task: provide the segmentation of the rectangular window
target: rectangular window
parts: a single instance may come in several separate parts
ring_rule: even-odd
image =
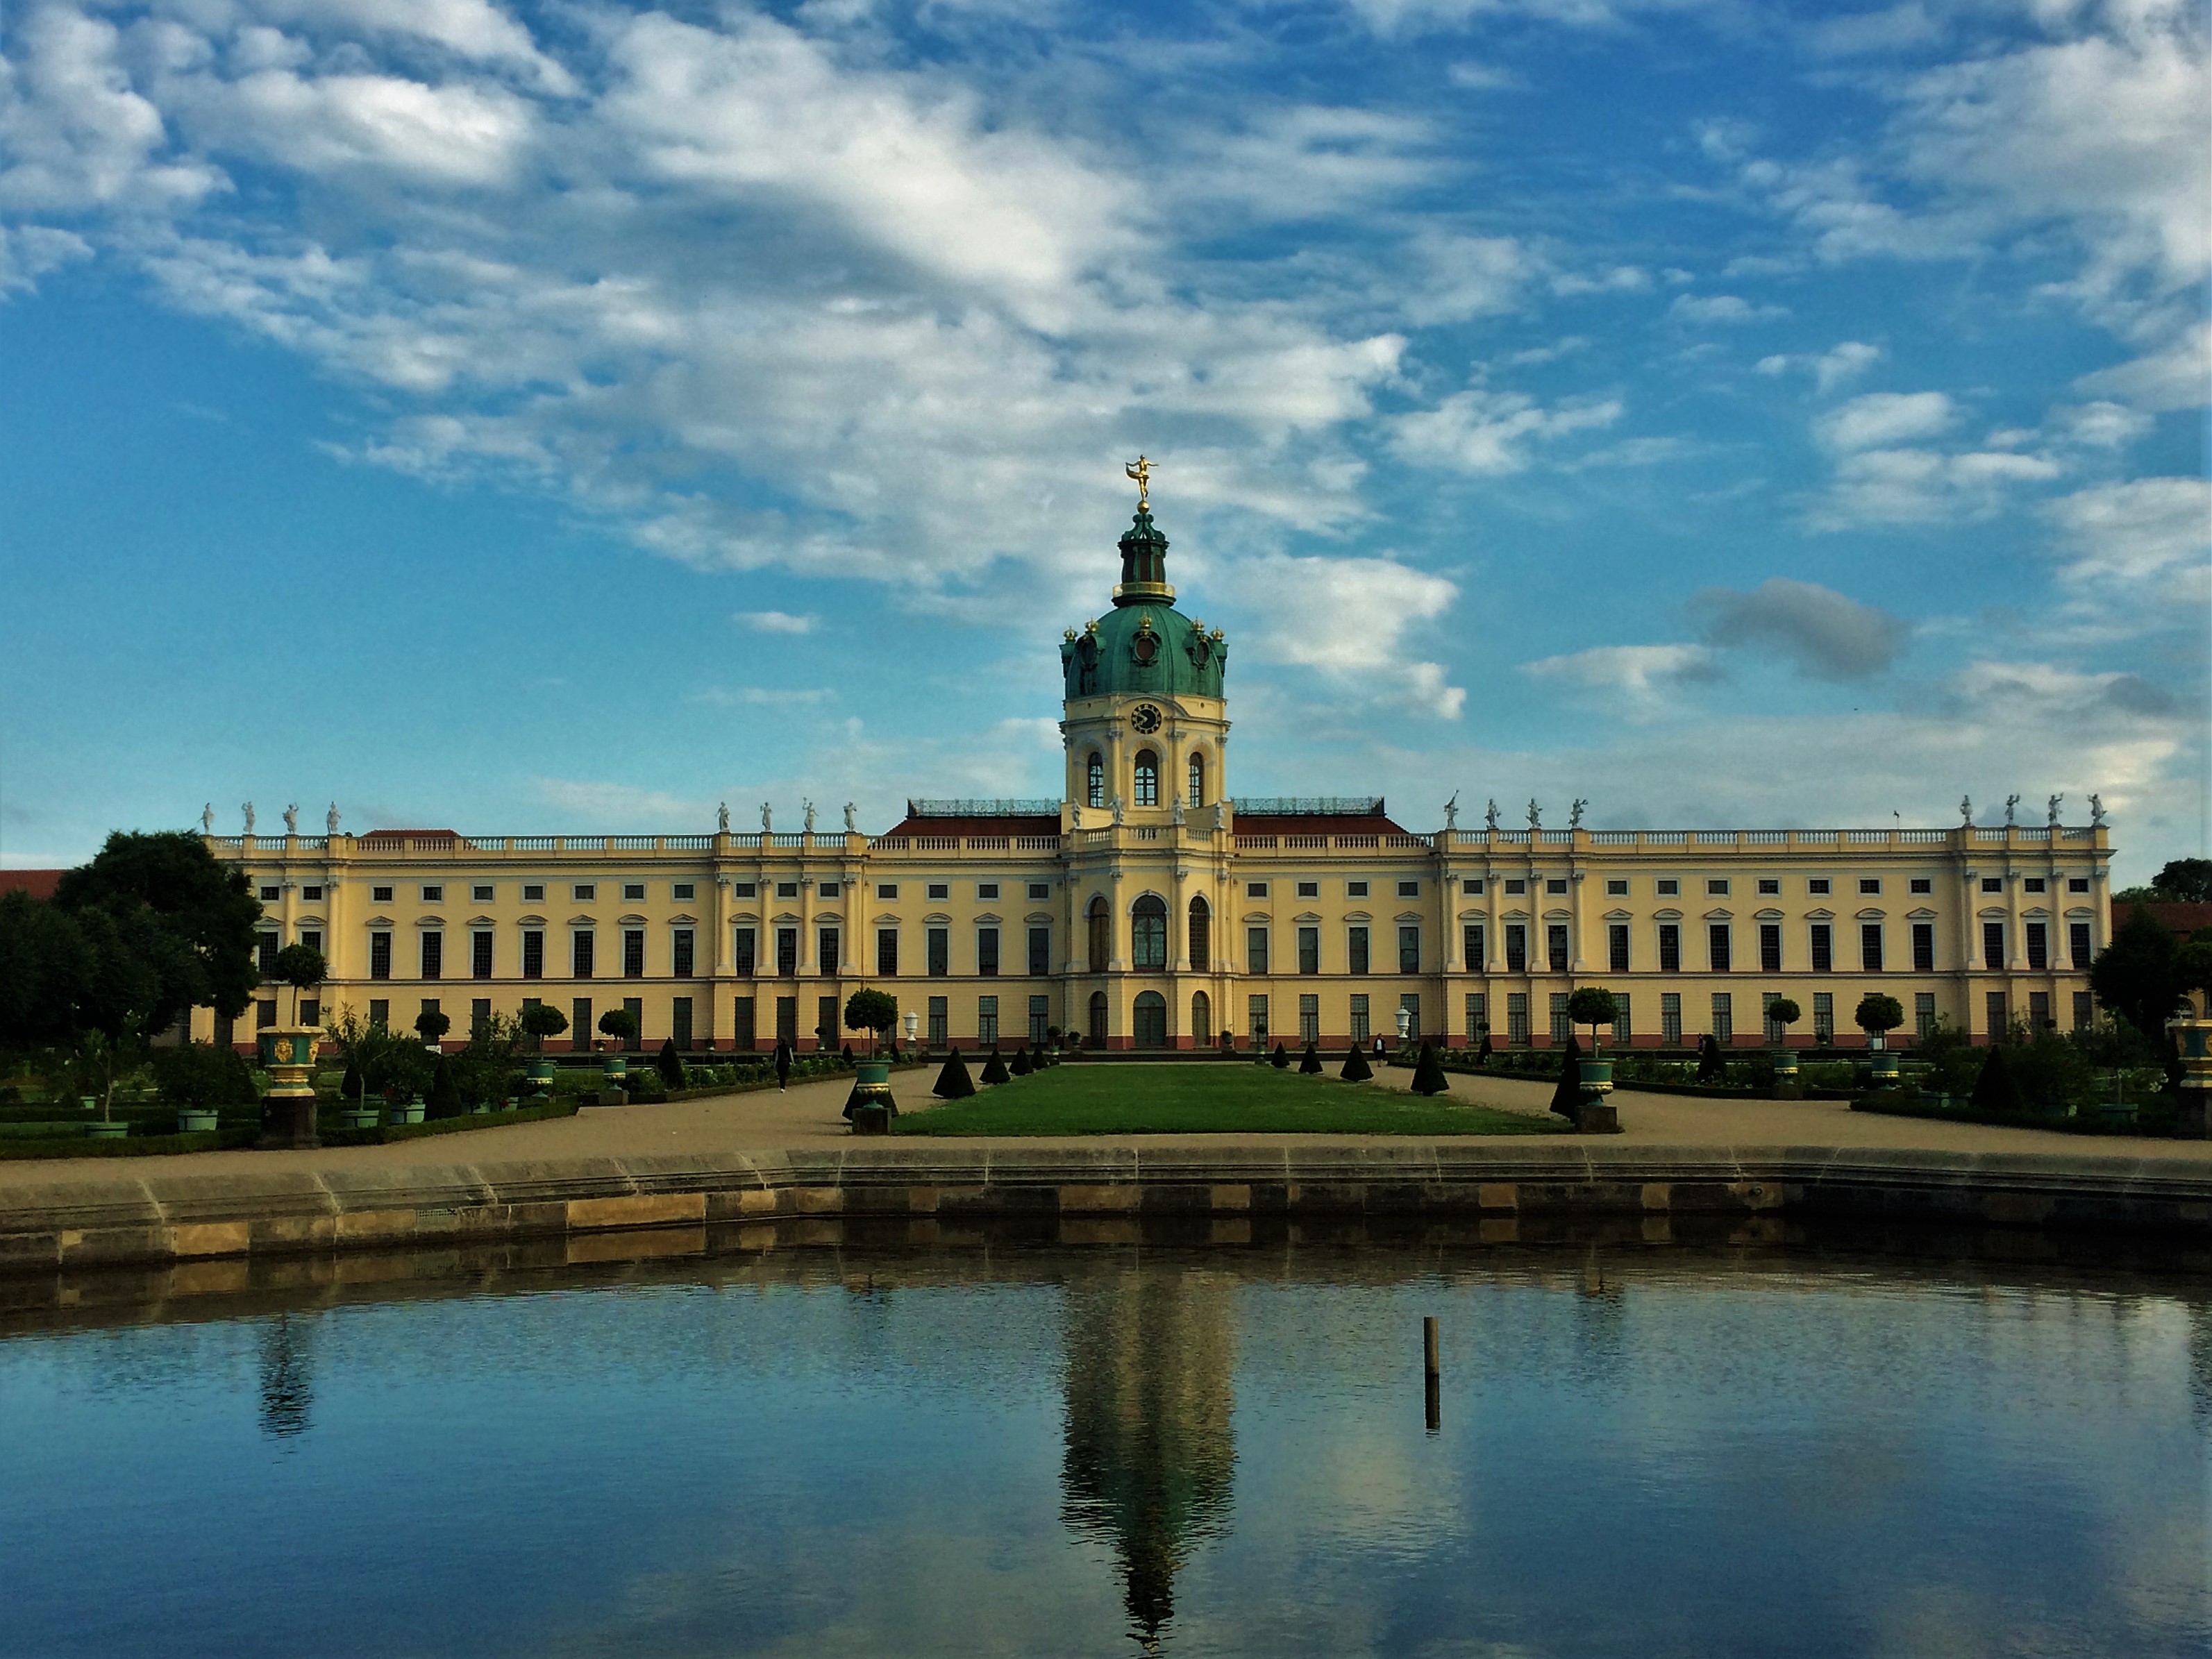
[[[1028,929],[1027,972],[1032,977],[1048,976],[1051,971],[1051,932],[1049,927],[1032,926]]]
[[[1268,896],[1268,884],[1264,881],[1253,881],[1246,883],[1246,891],[1248,898],[1265,898]]]
[[[2087,878],[2075,877],[2067,878],[2067,891],[2071,894],[2087,894],[2090,890],[2090,883]]]
[[[1032,882],[1026,884],[1026,896],[1030,902],[1047,901],[1050,896],[1050,884],[1042,882]]]
[[[981,927],[976,932],[976,960],[978,975],[984,976],[997,976],[1000,970],[1000,930],[995,927]]]
[[[1780,882],[1778,878],[1758,878],[1756,890],[1760,896],[1778,896],[1780,892]]]
[[[641,978],[645,975],[646,967],[645,933],[642,929],[625,929],[623,935],[623,972],[625,978]]]
[[[1247,929],[1247,973],[1262,976],[1269,972],[1269,930],[1264,927],[1254,927]]]
[[[1420,928],[1416,925],[1402,925],[1398,928],[1400,973],[1409,975],[1420,973]]]
[[[1346,893],[1348,897],[1363,898],[1369,896],[1369,882],[1363,881],[1346,881]]]
[[[1761,972],[1779,973],[1782,968],[1782,930],[1779,923],[1760,923],[1759,932]]]
[[[1568,928],[1566,925],[1555,923],[1547,925],[1547,956],[1548,969],[1554,973],[1563,973],[1568,971],[1569,956]]]
[[[1301,1044],[1317,1044],[1320,1034],[1318,1005],[1318,995],[1303,994],[1299,998],[1299,1041]]]
[[[823,977],[836,977],[840,972],[842,964],[840,929],[824,927],[817,929],[817,972]]]
[[[389,1028],[389,1003],[387,1000],[378,999],[370,1000],[368,1018],[370,1026],[375,1030],[386,1031]]]
[[[2094,995],[2088,992],[2074,992],[2072,995],[2073,1028],[2077,1030],[2085,1030],[2092,1028],[2094,1023]]]
[[[273,976],[276,968],[276,962],[280,948],[280,935],[273,931],[258,933],[256,941],[258,970],[264,976]]]
[[[1814,896],[1827,896],[1831,890],[1831,884],[1828,878],[1817,878],[1808,880],[1808,893]]]
[[[272,999],[258,1000],[256,1005],[256,1024],[258,1029],[275,1026],[277,1012],[277,1002]]]
[[[1000,891],[1000,883],[991,883],[979,884],[977,887],[977,897],[979,901],[994,901],[999,899]]]
[[[1814,1010],[1813,1014],[1814,1034],[1816,1042],[1825,1045],[1832,1042],[1834,1035],[1833,995],[1830,993],[1814,993],[1813,999]]]
[[[588,930],[576,931],[572,936],[572,978],[585,979],[592,976],[594,966],[594,933]]]
[[[1658,926],[1657,937],[1660,970],[1663,973],[1674,974],[1681,972],[1680,929],[1676,923],[1662,923]]]
[[[1606,890],[1607,896],[1626,897],[1629,891],[1629,884],[1626,878],[1607,878]]]
[[[479,980],[488,980],[493,977],[494,965],[494,933],[488,930],[477,930],[471,933],[471,977]]]
[[[1481,923],[1469,923],[1463,926],[1464,968],[1470,972],[1483,972],[1486,964],[1486,925]]]
[[[1048,1041],[1048,1035],[1050,1000],[1048,995],[1032,994],[1028,999],[1029,1041],[1033,1044],[1042,1044]]]
[[[792,976],[797,974],[799,936],[798,928],[787,927],[776,929],[776,972],[779,976]]]
[[[1550,878],[1546,880],[1545,890],[1547,896],[1565,896],[1567,890],[1567,880],[1564,878]]]
[[[323,949],[323,935],[319,929],[303,929],[300,933],[299,941],[302,945],[320,954]]]
[[[426,903],[443,903],[443,891],[441,884],[428,884],[422,887],[421,893],[422,902]]]
[[[1462,881],[1462,893],[1468,896],[1481,896],[1485,890],[1485,881],[1480,878],[1469,878]]]
[[[1984,877],[1980,878],[1979,890],[1984,895],[1993,895],[2001,894],[2002,890],[2002,878]]]
[[[544,901],[545,889],[543,884],[525,884],[522,890],[522,896],[526,902],[541,902]]]
[[[1266,1049],[1269,1036],[1269,999],[1265,994],[1248,996],[1248,1028],[1250,1047],[1256,1051]]]
[[[1883,967],[1883,929],[1880,923],[1862,924],[1862,970],[1869,972],[1881,972]]]
[[[642,902],[646,896],[644,883],[631,883],[623,884],[623,897],[625,902]]]
[[[320,902],[324,897],[324,889],[322,885],[312,884],[302,887],[302,900],[308,902]]]
[[[1632,1028],[1631,1016],[1631,999],[1628,994],[1620,993],[1615,994],[1615,1016],[1612,1027],[1613,1041],[1619,1046],[1626,1046],[1631,1040]]]
[[[1364,927],[1354,926],[1347,929],[1348,972],[1353,975],[1364,975],[1370,972],[1369,929]]]
[[[1728,924],[1709,924],[1709,968],[1711,972],[1724,973],[1731,971],[1732,964],[1730,930]]]
[[[2032,920],[2025,924],[2026,952],[2029,970],[2037,972],[2046,971],[2049,966],[2046,923]]]
[[[1420,884],[1418,880],[1400,880],[1395,886],[1397,897],[1407,898],[1419,896]]]
[[[492,1004],[489,998],[471,999],[470,1031],[472,1038],[477,1037],[484,1031],[491,1016]]]
[[[1319,927],[1301,927],[1297,931],[1297,946],[1298,972],[1303,975],[1312,975],[1320,973]]]
[[[1518,878],[1509,878],[1505,883],[1504,890],[1507,896],[1522,896],[1527,893],[1527,883],[1525,879]]]
[[[1985,993],[1985,1031],[1992,1041],[2001,1040],[2009,1030],[2008,994],[2002,990]]]
[[[1370,1038],[1370,997],[1364,994],[1352,994],[1350,1000],[1351,1038],[1355,1044],[1364,1044]]]
[[[392,976],[392,934],[386,931],[373,932],[370,939],[369,974],[372,980],[389,980]]]
[[[895,928],[879,928],[877,932],[877,975],[886,977],[896,977],[898,972],[898,931]]]
[[[927,898],[934,901],[949,900],[949,884],[933,883],[927,885]]]
[[[690,883],[672,884],[672,900],[678,902],[694,901],[696,895],[696,884]]]
[[[778,1042],[795,1048],[798,1034],[798,999],[794,996],[781,996],[775,999],[775,1033]]]
[[[732,943],[732,958],[733,970],[741,975],[750,975],[757,971],[757,930],[750,925],[733,928]]]
[[[638,1036],[627,1039],[623,1046],[633,1052],[641,1048],[644,1041],[643,1004],[641,998],[626,998],[622,1000],[622,1007],[636,1023]]]
[[[930,927],[926,932],[926,972],[930,976],[949,976],[949,927]]]
[[[1608,923],[1608,972],[1625,973],[1631,970],[1631,929],[1628,923]]]
[[[1923,1040],[1933,1032],[1936,1018],[1936,995],[1932,993],[1923,992],[1914,994],[1916,1036]]]
[[[1409,1043],[1418,1045],[1421,1040],[1420,999],[1418,994],[1401,994],[1400,1008],[1408,1015],[1407,1040]]]
[[[1526,925],[1518,923],[1508,923],[1504,929],[1507,971],[1516,974],[1527,972],[1528,956]]]
[[[372,902],[380,903],[389,903],[393,902],[394,887],[387,885],[373,885],[371,890]]]
[[[1723,1045],[1729,1045],[1733,1041],[1732,994],[1717,993],[1711,994],[1711,1031],[1717,1042]]]
[[[495,890],[493,884],[474,884],[471,890],[472,902],[483,903],[494,902]]]
[[[795,882],[778,882],[776,885],[776,896],[780,899],[797,899],[799,896],[799,884]]]
[[[2024,890],[2030,894],[2044,894],[2046,890],[2046,883],[2044,878],[2028,878],[2024,882]]]
[[[694,1045],[693,1020],[693,1000],[689,997],[676,997],[672,1000],[672,1023],[671,1039],[678,1050],[690,1050]]]
[[[1682,1041],[1681,1001],[1680,993],[1662,993],[1661,1000],[1662,1042],[1668,1047],[1680,1047]]]
[[[1706,891],[1709,896],[1728,896],[1729,890],[1729,882],[1728,878],[1709,878],[1706,883]]]
[[[899,889],[896,884],[878,884],[876,888],[876,896],[878,900],[896,900],[898,896]]]
[[[2006,965],[2004,924],[2001,921],[1987,921],[1982,927],[1984,966],[1991,969],[2002,969]]]
[[[1909,881],[1909,892],[1914,895],[1932,895],[1932,878],[1913,878]]]
[[[1478,1046],[1488,1030],[1486,993],[1471,993],[1465,995],[1465,1037],[1468,1046]]]
[[[522,935],[522,975],[527,980],[543,979],[544,972],[544,935],[542,930],[525,930]]]
[[[1785,1039],[1785,1028],[1773,1018],[1771,1011],[1774,1004],[1780,1000],[1781,993],[1770,991],[1760,994],[1765,1040],[1770,1046],[1780,1046]]]
[[[978,999],[977,1030],[979,1047],[987,1048],[995,1046],[999,1036],[999,998],[995,995],[983,995]]]
[[[733,899],[752,900],[757,896],[758,884],[748,882],[733,882],[731,886],[731,895]]]
[[[2085,921],[2075,921],[2069,924],[2069,956],[2075,969],[2085,969],[2089,966],[2092,956],[2090,924]]]
[[[2029,1024],[2032,1032],[2040,1032],[2055,1025],[2051,1018],[2049,993],[2032,990],[2028,994],[2029,1009],[2028,1012]]]
[[[1935,934],[1933,923],[1917,922],[1912,925],[1912,965],[1914,972],[1927,973],[1935,971]]]
[[[1657,896],[1667,897],[1680,896],[1680,884],[1678,879],[1661,878],[1655,882],[1655,891]]]
[[[694,930],[686,928],[672,930],[672,975],[677,978],[690,978],[696,974],[696,933]]]
[[[570,1030],[568,1034],[572,1050],[583,1051],[591,1048],[593,1031],[592,1018],[593,1002],[590,998],[572,999]]]
[[[576,902],[589,902],[595,899],[596,889],[595,884],[579,884],[572,886],[572,899]]]
[[[941,995],[927,999],[927,1024],[926,1041],[930,1046],[941,1048],[948,1042],[949,999]]]
[[[1824,973],[1832,971],[1832,932],[1831,925],[1826,923],[1814,923],[1809,928],[1809,951],[1811,969],[1814,972]]]
[[[1861,878],[1858,883],[1858,891],[1863,896],[1877,896],[1882,891],[1880,878]]]
[[[817,897],[827,900],[833,900],[841,896],[842,884],[836,882],[823,882],[818,884]]]
[[[1524,993],[1512,992],[1507,994],[1508,1042],[1514,1046],[1527,1046],[1530,1039],[1530,1030],[1528,994]]]
[[[421,968],[420,977],[425,981],[442,978],[442,933],[434,930],[423,932],[419,938],[419,946]]]
[[[1572,1035],[1572,1024],[1569,1007],[1569,994],[1565,993],[1551,993],[1548,999],[1551,1040],[1554,1047],[1563,1047]]]

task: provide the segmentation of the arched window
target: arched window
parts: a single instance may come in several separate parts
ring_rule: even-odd
[[[1095,896],[1087,907],[1089,969],[1095,974],[1108,971],[1111,943],[1111,924],[1109,906],[1103,896]]]
[[[1211,1029],[1210,1000],[1206,992],[1200,991],[1194,994],[1191,1006],[1190,1033],[1194,1047],[1202,1048],[1210,1046],[1212,1041]]]
[[[1157,992],[1147,991],[1138,994],[1133,1007],[1133,1038],[1134,1046],[1142,1048],[1166,1048],[1168,1042],[1165,999]]]
[[[1105,770],[1102,757],[1095,751],[1089,756],[1087,764],[1086,803],[1090,807],[1097,808],[1105,806]]]
[[[1210,909],[1203,896],[1194,896],[1189,904],[1188,921],[1188,935],[1190,964],[1193,971],[1207,971],[1210,953]]]
[[[1206,805],[1206,763],[1203,755],[1194,750],[1188,759],[1188,801],[1190,807],[1195,809]]]
[[[1148,895],[1139,899],[1133,908],[1132,968],[1139,971],[1164,969],[1166,965],[1166,906],[1158,896]]]
[[[1137,754],[1134,763],[1134,804],[1139,806],[1157,806],[1159,803],[1158,760],[1157,755],[1148,749]]]
[[[1092,994],[1089,1002],[1089,1029],[1087,1041],[1091,1048],[1102,1049],[1106,1047],[1108,1039],[1108,998],[1103,991]]]

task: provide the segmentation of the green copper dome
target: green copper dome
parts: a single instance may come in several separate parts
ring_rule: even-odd
[[[1147,508],[1141,507],[1121,541],[1122,580],[1115,590],[1115,608],[1078,632],[1070,629],[1061,647],[1066,696],[1071,700],[1103,696],[1146,694],[1222,698],[1226,644],[1218,629],[1210,631],[1173,608],[1174,589],[1164,581],[1164,556],[1168,539],[1155,528]]]

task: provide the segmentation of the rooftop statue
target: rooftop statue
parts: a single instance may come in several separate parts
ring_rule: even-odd
[[[1486,811],[1486,822],[1488,830],[1493,833],[1498,830],[1499,823],[1499,812],[1494,798],[1488,800]]]
[[[1578,830],[1581,826],[1585,811],[1589,804],[1586,799],[1577,798],[1571,805],[1570,830]]]
[[[759,808],[763,833],[772,833],[772,808],[769,803],[763,802]]]
[[[2102,827],[2106,818],[2105,810],[2102,805],[2100,794],[2093,792],[2087,798],[2091,809],[2093,827]]]
[[[1146,457],[1141,453],[1136,462],[1125,464],[1125,472],[1127,477],[1138,483],[1139,489],[1139,511],[1148,509],[1148,483],[1151,468]]]
[[[843,805],[844,823],[847,833],[857,833],[856,815],[855,804],[849,801]]]
[[[298,832],[298,816],[299,809],[296,803],[289,803],[283,811],[283,816],[288,835],[296,836]]]
[[[805,832],[811,835],[816,831],[816,811],[814,804],[810,799],[803,801],[803,818]]]
[[[212,836],[213,830],[214,815],[211,802],[204,804],[202,817],[204,834]]]
[[[2021,796],[2015,793],[2008,796],[2005,805],[2005,820],[2008,827],[2014,826],[2016,820],[2016,809]]]
[[[249,800],[242,804],[242,809],[244,822],[244,834],[250,836],[255,833],[255,813],[252,803]]]
[[[727,834],[730,830],[730,812],[726,801],[718,805],[718,830],[720,833]]]
[[[1454,795],[1444,804],[1443,811],[1446,830],[1455,830],[1456,826],[1458,793],[1455,791]]]
[[[1529,828],[1532,832],[1540,829],[1540,805],[1533,796],[1528,804],[1527,817]]]
[[[338,808],[334,800],[330,803],[326,815],[326,833],[332,836],[338,835],[341,818]]]
[[[1959,809],[1962,817],[1962,827],[1972,827],[1973,823],[1972,805],[1970,796],[1962,796]]]
[[[2060,808],[2064,798],[2063,793],[2054,793],[2047,799],[2047,824],[2056,828],[2060,823]]]

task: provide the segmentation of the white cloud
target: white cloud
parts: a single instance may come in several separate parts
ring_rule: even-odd
[[[1464,703],[1465,690],[1448,684],[1442,665],[1414,659],[1409,636],[1415,624],[1440,617],[1456,600],[1457,588],[1449,580],[1387,559],[1276,556],[1243,564],[1230,574],[1235,585],[1268,597],[1260,652],[1271,659],[1321,670],[1334,678],[1340,690],[1418,708],[1444,720],[1458,719]]]
[[[1831,451],[1853,451],[1891,447],[1903,441],[1936,436],[1950,428],[1958,415],[1951,398],[1939,392],[1905,394],[1884,392],[1861,395],[1816,419],[1813,427],[1816,440]]]
[[[2202,604],[2208,566],[2212,563],[2212,483],[2198,477],[2165,477],[2095,486],[2045,503],[2042,512],[2056,528],[2066,557],[2060,574],[2069,581],[2086,586],[2122,583],[2133,591],[2131,603],[2144,603],[2144,591],[2171,581],[2179,584],[2176,592],[2164,597]]]
[[[386,75],[338,75],[306,79],[287,70],[270,69],[226,83],[204,82],[184,108],[195,137],[310,174],[359,167],[400,176],[416,183],[477,185],[501,183],[512,174],[532,139],[534,118],[529,104],[497,87],[434,86]]]
[[[1693,643],[1598,647],[1522,664],[1522,672],[1539,678],[1556,679],[1579,689],[1623,693],[1630,717],[1640,720],[1654,717],[1663,705],[1665,690],[1677,685],[1710,684],[1722,677],[1713,652]]]
[[[1942,39],[1946,30],[1925,6],[1914,1],[1881,10],[1826,18],[1810,27],[1808,38],[1814,52],[1826,57],[1843,57],[1893,51],[1935,44]]]
[[[71,232],[36,225],[0,226],[0,295],[33,289],[40,277],[70,263],[91,258],[94,251],[82,238]]]
[[[1692,324],[1741,324],[1776,319],[1790,314],[1786,307],[1774,305],[1755,305],[1735,295],[1701,296],[1685,294],[1677,296],[1668,309],[1668,316]]]
[[[1808,518],[1809,527],[1828,532],[1869,524],[1927,524],[1966,516],[1985,516],[2000,509],[2013,487],[2049,481],[2061,476],[2061,466],[2045,457],[1986,451],[1952,454],[1917,448],[1861,450],[1838,458],[1833,479]]]
[[[815,632],[818,625],[818,618],[811,614],[795,614],[772,610],[759,611],[737,613],[734,619],[742,625],[755,631],[788,635],[804,635]]]
[[[2148,434],[2154,427],[2154,418],[2142,411],[2110,402],[2100,401],[2080,406],[2053,410],[2053,423],[2067,441],[2084,447],[2115,450],[2122,448]]]
[[[1617,398],[1544,406],[1525,394],[1476,388],[1452,394],[1432,410],[1398,416],[1392,424],[1392,445],[1401,456],[1419,463],[1455,467],[1480,475],[1519,472],[1530,465],[1529,447],[1538,443],[1612,425],[1625,410]]]
[[[1808,368],[1814,374],[1817,390],[1824,395],[1868,370],[1885,356],[1884,349],[1877,345],[1855,341],[1844,341],[1824,353],[1805,356],[1773,355],[1760,359],[1754,366],[1755,372],[1770,376],[1779,375],[1796,368]]]
[[[2206,401],[2208,386],[2212,387],[2212,322],[2200,320],[2177,331],[2151,351],[2126,362],[2086,374],[2075,380],[2075,389],[2086,394],[2121,398],[2147,410],[2160,412],[2198,407]]]

